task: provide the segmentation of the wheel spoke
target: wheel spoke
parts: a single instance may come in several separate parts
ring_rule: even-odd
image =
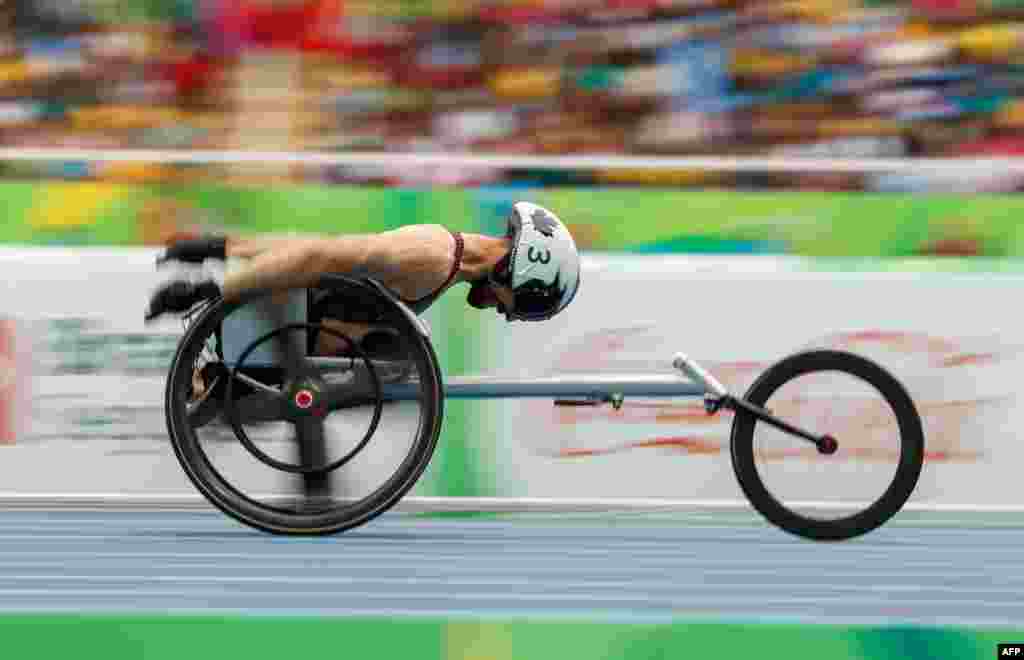
[[[268,395],[275,395],[279,394],[279,390],[275,387],[264,383],[244,373],[240,372],[235,374],[235,379],[239,382],[258,392]]]
[[[329,385],[324,393],[324,401],[328,411],[334,411],[376,404],[377,396],[373,381],[368,377],[359,378],[352,382],[343,384]]]
[[[788,423],[772,414],[763,408],[738,398],[731,397],[726,400],[726,406],[745,413],[752,415],[759,420],[788,434],[806,441],[820,448],[825,441],[825,437]]]
[[[314,416],[307,416],[297,419],[294,423],[300,458],[300,464],[307,469],[313,469],[325,467],[328,463],[324,432],[323,420]],[[330,495],[330,486],[329,473],[322,471],[303,473],[303,483],[304,493],[306,497],[322,498]]]
[[[285,369],[286,380],[300,378],[308,374],[311,370],[311,366],[305,356],[305,352],[297,345],[295,335],[291,333],[280,333],[275,336],[273,343]],[[261,302],[264,311],[276,327],[284,327],[290,323],[285,315],[283,306],[268,299]]]
[[[279,392],[260,392],[241,397],[234,402],[234,409],[240,423],[262,423],[278,421],[287,421],[290,417],[289,408],[284,395]]]

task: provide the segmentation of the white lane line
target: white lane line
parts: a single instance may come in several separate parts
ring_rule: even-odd
[[[442,529],[478,529],[484,527],[530,526],[541,529],[568,524],[578,528],[604,528],[611,519],[618,526],[654,526],[663,527],[705,524],[716,527],[740,524],[760,527],[768,525],[759,514],[733,511],[703,512],[622,512],[563,513],[537,513],[495,512],[496,517],[463,521],[439,518],[423,518],[397,512],[389,512],[371,522],[366,529],[423,527]],[[73,523],[115,525],[133,525],[143,521],[165,525],[204,525],[226,529],[254,531],[214,511],[119,510],[115,508],[80,510],[4,510],[0,504],[0,524],[17,524],[35,520],[47,524]],[[921,518],[904,511],[888,522],[883,529],[902,527],[968,525],[972,527],[1019,523],[1014,515],[1020,511],[1010,511],[1003,520],[974,516],[945,517],[936,513],[925,513]]]
[[[407,536],[410,540],[459,542],[494,543],[506,541],[511,537],[524,540],[541,539],[582,538],[631,543],[653,543],[685,539],[702,532],[729,533],[731,538],[768,537],[762,530],[750,528],[738,528],[726,525],[684,526],[678,529],[648,530],[642,527],[611,530],[606,526],[589,529],[567,526],[536,530],[508,528],[485,528],[445,529],[425,527],[364,530],[360,532],[319,537],[293,538],[290,543],[317,542],[335,542],[353,540],[367,543],[381,536]],[[89,525],[23,525],[0,527],[0,538],[26,538],[30,533],[32,537],[58,538],[73,535],[85,538],[118,536],[130,539],[159,537],[164,538],[186,538],[192,540],[203,540],[203,536],[219,536],[223,540],[277,540],[282,543],[284,538],[262,533],[225,529],[203,529],[178,526],[158,528],[133,526]],[[647,536],[637,540],[632,536]],[[776,531],[771,531],[770,536],[776,536]]]
[[[486,610],[441,608],[426,606],[416,609],[392,607],[366,607],[355,605],[348,608],[342,608],[331,605],[319,608],[296,607],[289,609],[270,608],[254,611],[242,606],[209,606],[205,604],[189,607],[177,605],[158,609],[161,614],[206,617],[213,615],[245,615],[248,619],[313,617],[320,618],[348,617],[412,618],[421,619],[425,617],[468,620],[473,621],[495,620],[503,623],[510,619],[536,620],[540,616],[561,622],[581,621],[586,622],[669,624],[680,621],[675,613],[637,613],[631,610],[607,610],[561,609],[555,612],[530,608],[508,609],[493,608]],[[0,613],[8,612],[17,614],[36,613],[69,614],[80,615],[83,610],[98,610],[95,602],[73,600],[62,606],[33,605],[11,608],[0,605]],[[687,618],[686,623],[705,614]]]
[[[633,550],[644,550],[673,547],[684,550],[714,545],[725,547],[748,548],[754,543],[765,552],[824,552],[834,553],[875,551],[956,551],[965,547],[987,552],[1024,544],[1024,530],[1004,530],[983,533],[966,530],[956,534],[929,535],[912,532],[902,537],[888,532],[835,544],[820,544],[778,532],[736,533],[734,528],[690,528],[674,533],[650,534],[641,530],[623,531],[619,534],[579,532],[565,528],[544,533],[516,534],[513,530],[445,533],[430,530],[402,531],[301,538],[223,534],[217,531],[172,529],[139,531],[132,529],[73,528],[36,530],[28,526],[15,529],[0,530],[0,545],[33,542],[43,545],[62,542],[99,543],[115,540],[120,543],[173,543],[188,547],[204,543],[247,545],[256,549],[274,546],[291,548],[321,546],[341,548],[404,547],[457,548],[487,550],[514,544],[524,547],[568,545],[576,549],[603,549],[612,547]]]
[[[129,544],[145,546],[160,545],[172,545],[185,553],[191,548],[220,544],[242,545],[255,552],[271,549],[275,552],[286,552],[298,547],[320,546],[330,548],[336,553],[369,552],[375,548],[402,548],[404,555],[428,551],[432,554],[446,553],[450,556],[459,556],[477,551],[505,550],[510,553],[549,553],[553,547],[573,555],[601,555],[637,553],[643,556],[671,556],[688,551],[677,549],[678,544],[688,543],[686,539],[658,542],[629,542],[611,538],[602,543],[608,547],[564,547],[584,540],[570,536],[556,539],[542,539],[529,545],[516,546],[526,540],[513,537],[473,542],[444,541],[445,548],[438,550],[439,540],[431,538],[423,539],[396,538],[388,541],[361,542],[327,541],[303,541],[287,543],[281,541],[251,542],[220,538],[199,538],[188,536],[133,535],[129,538],[117,534],[50,535],[19,534],[15,535],[0,535],[0,541],[6,549],[16,544],[42,547],[49,545],[68,546],[81,549],[114,542],[123,546]],[[689,540],[695,544],[729,545],[729,541]],[[797,544],[779,546],[779,551],[791,553]],[[759,543],[764,553],[772,550]]]
[[[9,576],[0,577],[0,584],[33,582],[56,583],[110,584],[125,583],[139,585],[141,594],[147,590],[141,585],[169,583],[173,584],[220,585],[349,585],[424,586],[441,588],[436,592],[446,596],[452,592],[446,587],[527,587],[516,592],[522,594],[551,594],[560,590],[574,590],[585,594],[605,596],[588,590],[613,589],[626,593],[635,590],[706,592],[730,591],[751,592],[766,590],[777,591],[781,584],[732,584],[697,582],[688,582],[585,579],[581,581],[557,581],[538,584],[536,580],[503,578],[471,580],[449,576],[438,578],[406,577],[397,578],[345,576],[290,577],[254,576],[129,575],[109,576],[48,574]],[[807,583],[785,583],[786,591],[868,592],[877,594],[928,592],[937,592],[946,594],[1005,595],[1019,596],[1021,589],[993,587],[956,587],[940,585],[876,584],[844,583],[816,581]],[[349,592],[317,591],[304,593],[311,595]]]
[[[288,554],[282,556],[281,567],[300,562],[318,563],[327,567],[352,569],[370,566],[410,567],[415,566],[440,568],[478,566],[500,570],[507,566],[533,566],[562,567],[571,571],[574,566],[592,566],[600,570],[615,570],[622,567],[645,570],[660,568],[670,570],[688,567],[726,567],[768,566],[776,570],[791,569],[808,572],[815,570],[828,571],[847,569],[869,572],[894,566],[910,571],[918,570],[955,571],[977,563],[968,556],[969,562],[926,558],[905,561],[896,557],[894,561],[874,560],[854,557],[824,558],[734,556],[726,557],[711,555],[669,556],[644,559],[620,554],[615,555],[578,557],[553,549],[546,553],[533,554],[465,555],[416,556],[409,554],[390,555],[385,553],[340,556]],[[168,559],[223,560],[237,563],[243,567],[255,561],[262,563],[277,560],[266,555],[247,554],[185,553],[174,554],[145,552],[131,553],[98,553],[87,553],[91,559],[98,561],[120,558],[136,561],[143,559]],[[0,552],[0,565],[13,561],[49,557],[66,558],[68,553],[54,551],[46,553],[41,551],[20,553]],[[1024,558],[1013,556],[997,560],[985,559],[986,567],[1012,573],[1024,572]]]
[[[618,560],[627,560],[630,566],[645,565],[664,566],[668,569],[685,565],[701,566],[769,563],[773,566],[785,565],[803,567],[808,570],[829,568],[863,562],[865,558],[856,556],[823,558],[817,557],[760,557],[755,553],[725,557],[697,553],[668,555],[641,562],[635,554],[623,558],[620,553],[602,553],[583,559],[576,557],[557,548],[552,548],[544,552],[485,556],[469,554],[421,555],[410,553],[393,554],[376,552],[363,554],[343,553],[320,554],[282,553],[170,552],[148,552],[87,551],[93,559],[116,558],[182,559],[191,558],[232,560],[244,563],[277,555],[284,560],[305,561],[348,562],[352,568],[386,561],[393,565],[416,565],[441,564],[448,566],[471,563],[500,566],[523,560],[536,561],[535,554],[542,554],[546,565],[581,565],[590,562],[597,566],[615,568],[602,561],[610,556]],[[0,548],[0,563],[8,557],[67,557],[75,553],[66,550],[54,551],[12,551]],[[956,563],[936,557],[920,557],[909,560],[900,557],[900,565],[905,568],[920,567],[957,567]],[[1024,566],[1024,559],[1019,552],[1007,553],[1000,565]],[[989,566],[995,562],[993,558],[981,555]],[[889,555],[888,565],[892,565],[894,557]]]
[[[945,616],[890,617],[859,615],[834,615],[815,613],[766,614],[762,611],[735,608],[711,615],[705,610],[679,608],[663,614],[633,610],[563,609],[556,610],[529,608],[492,608],[485,610],[423,607],[418,609],[354,606],[346,608],[327,606],[320,608],[265,609],[252,611],[245,607],[210,606],[204,603],[190,607],[179,605],[159,608],[160,614],[181,616],[244,615],[252,619],[312,617],[321,618],[349,617],[398,619],[403,618],[444,618],[455,620],[506,622],[511,619],[532,621],[541,620],[565,623],[571,621],[650,624],[654,625],[708,623],[727,625],[747,625],[752,621],[770,624],[791,625],[839,624],[846,626],[891,626],[895,623],[914,625],[968,627],[984,630],[1020,626],[1020,620],[1016,618]],[[79,615],[84,610],[98,610],[95,602],[68,601],[65,606],[27,605],[9,609],[0,604],[0,613],[42,613]]]
[[[834,567],[855,564],[868,569],[875,563],[890,565],[897,562],[904,567],[918,567],[955,568],[967,562],[975,563],[981,561],[1007,569],[1024,568],[1024,556],[1017,550],[1006,549],[983,551],[975,548],[955,552],[948,549],[926,556],[919,553],[886,551],[840,554],[827,552],[805,554],[764,552],[759,549],[745,552],[725,552],[711,548],[706,551],[674,551],[670,549],[660,552],[567,548],[557,546],[530,548],[501,548],[489,553],[468,550],[443,552],[425,548],[412,548],[398,552],[363,548],[354,550],[338,547],[324,553],[290,552],[275,548],[252,550],[243,547],[237,552],[212,552],[205,550],[206,546],[191,549],[174,545],[173,551],[161,552],[151,544],[146,544],[137,551],[109,551],[102,549],[108,545],[94,546],[79,544],[64,550],[40,550],[38,545],[26,544],[20,548],[4,547],[0,550],[0,563],[9,558],[67,557],[84,554],[94,558],[186,558],[235,560],[241,562],[280,557],[287,560],[345,562],[353,566],[366,563],[392,562],[396,564],[479,564],[499,566],[507,562],[530,561],[554,565],[596,562],[611,567],[610,562],[626,562],[631,566],[675,566],[687,564],[708,565],[768,564],[774,566]]]
[[[256,553],[320,550],[335,553],[367,553],[371,552],[440,554],[456,552],[463,554],[494,551],[528,553],[545,552],[555,548],[575,555],[621,553],[636,553],[644,555],[672,554],[737,553],[762,557],[778,555],[833,556],[945,555],[971,553],[983,556],[1018,555],[1019,537],[950,540],[924,539],[906,542],[896,539],[877,538],[871,541],[856,540],[840,544],[825,545],[792,538],[682,536],[678,538],[644,539],[585,537],[570,535],[523,537],[511,535],[482,539],[453,537],[385,535],[377,538],[355,537],[326,539],[235,538],[189,534],[42,534],[0,534],[0,552],[7,548],[45,547],[68,547],[80,549],[94,549],[113,543],[126,547],[173,547],[184,552],[211,545],[228,546]]]
[[[552,513],[583,511],[695,511],[719,510],[753,512],[750,502],[740,499],[605,498],[489,497],[441,497],[409,496],[401,499],[392,512],[531,512]],[[181,511],[215,511],[212,505],[198,494],[49,493],[0,492],[0,507],[28,506],[46,508],[63,506],[83,507],[89,510],[102,510],[107,507],[126,506],[135,508],[182,507]],[[990,504],[909,502],[901,510],[905,512],[1004,513],[1024,513],[1024,504]],[[859,504],[852,502],[840,503],[808,500],[788,502],[787,506],[817,510],[849,511]],[[264,494],[251,496],[256,500],[272,501],[275,495]]]
[[[268,535],[234,535],[192,530],[169,530],[164,532],[111,530],[105,533],[101,530],[75,532],[70,530],[57,533],[37,532],[0,534],[0,541],[79,541],[160,542],[184,544],[219,543],[247,544],[256,547],[278,546],[327,545],[338,547],[399,544],[432,546],[440,543],[483,546],[506,545],[512,540],[545,543],[583,540],[613,544],[624,547],[665,545],[682,543],[727,545],[753,541],[767,549],[790,551],[794,548],[817,549],[822,552],[838,552],[885,547],[929,547],[937,540],[933,537],[909,538],[885,534],[856,539],[840,544],[822,544],[797,538],[780,531],[767,533],[730,533],[727,537],[701,534],[696,532],[721,532],[713,529],[699,530],[689,529],[676,535],[654,538],[630,538],[631,534],[578,535],[566,530],[553,534],[519,535],[512,530],[507,533],[474,535],[470,532],[450,535],[426,531],[382,531],[375,534],[343,535],[321,537],[291,538]],[[967,547],[977,549],[972,539],[963,538],[964,544],[944,545],[940,549]],[[1015,540],[1016,535],[999,535],[1000,539]],[[950,536],[958,539],[969,532]],[[638,529],[635,536],[643,536]]]
[[[184,561],[169,561],[165,564],[154,564],[148,560],[138,562],[143,568],[200,571],[214,571],[223,577],[225,572],[240,571],[247,575],[263,572],[274,572],[278,578],[339,571],[389,571],[398,575],[414,575],[420,572],[465,577],[473,575],[483,576],[521,574],[526,578],[591,574],[591,570],[568,572],[565,567],[527,565],[517,566],[502,565],[499,570],[478,568],[471,571],[454,566],[444,574],[428,567],[406,566],[400,568],[391,563],[349,565],[337,562],[327,566],[311,566],[298,572],[293,562],[283,561],[276,564],[260,564],[248,562],[241,566],[233,566],[222,563],[197,564]],[[851,571],[838,571],[830,568],[826,573],[829,580],[852,579],[864,582],[893,577],[922,580],[988,579],[1001,582],[1024,582],[1024,575],[1007,575],[1001,571],[979,569],[936,572],[909,571],[905,568],[882,569],[874,568]],[[119,571],[140,567],[124,561],[105,563],[79,559],[79,560],[0,562],[0,580],[8,571],[43,570],[52,569],[61,575],[70,568]],[[708,568],[702,564],[693,564],[702,576],[755,577],[769,577],[775,585],[789,577],[803,577],[810,573],[821,574],[816,570],[796,570],[728,568]],[[665,566],[635,567],[616,569],[603,566],[596,573],[602,576],[598,581],[610,575],[638,576],[657,575],[668,581]]]
[[[417,520],[417,524],[378,524],[325,538],[363,539],[386,533],[427,534],[460,540],[468,533],[470,541],[487,541],[502,535],[514,534],[520,538],[548,537],[552,534],[579,537],[616,537],[629,541],[632,535],[645,534],[663,538],[680,538],[694,533],[726,531],[735,536],[775,536],[783,532],[760,521],[739,525],[730,521],[713,522],[709,521],[649,524],[642,521],[615,522],[612,530],[609,523],[584,525],[568,521],[541,525],[511,521],[501,524],[482,522],[472,524],[454,525]],[[52,535],[92,529],[132,534],[220,534],[231,537],[270,538],[274,537],[241,525],[231,526],[208,520],[195,525],[187,521],[151,521],[104,519],[12,520],[0,518],[0,534],[5,535],[19,532]],[[896,537],[896,530],[905,533],[911,531],[929,540],[959,537],[967,531],[994,535],[1024,536],[1024,525],[1019,521],[990,524],[983,523],[964,525],[963,521],[950,521],[940,524],[890,524],[863,538]]]
[[[338,601],[339,595],[361,601],[418,601],[451,600],[483,602],[570,602],[589,601],[592,606],[613,603],[631,604],[652,608],[695,606],[706,608],[710,605],[726,605],[739,602],[749,607],[750,599],[741,592],[733,596],[722,597],[706,594],[697,594],[698,602],[686,597],[660,597],[653,599],[645,595],[618,594],[594,598],[587,594],[572,595],[558,594],[525,594],[512,591],[500,592],[425,594],[413,591],[382,593],[378,591],[353,591],[342,594],[334,593],[312,594],[306,591],[268,590],[263,591],[251,590],[238,594],[227,593],[220,587],[208,590],[175,590],[126,588],[81,590],[64,588],[0,588],[0,597],[24,597],[35,596],[51,598],[80,597],[128,597],[133,604],[144,598],[209,598],[213,600],[245,600],[247,608],[258,609],[258,601],[264,598],[279,605],[282,600],[292,598],[303,601],[326,600]],[[860,597],[843,594],[835,596],[825,595],[771,598],[758,598],[758,606],[777,606],[808,605],[820,609],[825,603],[843,606],[868,606],[876,611],[880,608],[891,610],[906,608],[942,609],[949,606],[1018,611],[1024,614],[1024,604],[1016,599],[1007,603],[976,599],[959,600],[950,602],[933,599],[881,599],[877,597]]]

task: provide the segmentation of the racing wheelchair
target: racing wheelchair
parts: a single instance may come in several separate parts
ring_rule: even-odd
[[[741,397],[733,394],[695,361],[681,354],[674,355],[669,373],[572,375],[525,378],[466,376],[444,380],[426,323],[385,287],[373,280],[327,275],[313,287],[281,294],[255,293],[231,304],[215,298],[194,308],[186,317],[186,330],[173,357],[165,390],[166,423],[176,456],[195,487],[217,508],[246,525],[275,534],[328,535],[363,525],[391,508],[409,492],[427,469],[441,433],[445,399],[549,398],[557,406],[621,406],[626,398],[697,399],[704,415],[732,414],[729,447],[732,465],[743,494],[765,519],[791,534],[817,541],[839,541],[862,535],[888,522],[912,495],[922,469],[924,453],[923,425],[909,393],[888,371],[869,359],[844,351],[811,350],[788,355],[761,372]],[[851,399],[868,419],[853,426],[836,423],[843,435],[829,429],[829,406],[839,405],[849,385],[814,398],[820,412],[805,424],[786,415],[808,399],[807,388],[777,402],[772,397],[800,378],[825,374],[849,378],[872,397]],[[806,480],[812,466],[833,464],[846,472],[853,458],[867,458],[868,469],[853,469],[852,480],[878,491],[866,498],[826,497],[836,488],[828,475]],[[780,484],[799,481],[821,491],[826,507],[774,490],[764,466],[783,465]],[[335,323],[324,317],[324,299],[347,308],[369,310],[354,323]],[[784,439],[784,451],[772,453],[758,441],[764,432]],[[889,434],[882,448],[852,438],[882,430]]]

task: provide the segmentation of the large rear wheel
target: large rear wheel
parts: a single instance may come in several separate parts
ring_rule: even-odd
[[[187,330],[173,359],[166,390],[166,419],[175,455],[198,490],[222,512],[252,527],[278,534],[317,535],[337,533],[365,523],[393,507],[418,481],[434,452],[442,424],[443,398],[441,375],[431,343],[414,319],[392,299],[369,282],[331,277],[318,284],[337,301],[352,295],[364,305],[368,295],[380,305],[379,323],[391,339],[381,355],[333,328],[285,317],[282,304],[266,295],[255,295],[240,303],[226,304],[219,300],[210,304]],[[226,352],[225,344],[241,324],[249,323],[262,317],[268,330]],[[349,349],[329,355],[310,355],[309,337],[325,333]],[[400,386],[401,396],[388,398],[392,387]]]

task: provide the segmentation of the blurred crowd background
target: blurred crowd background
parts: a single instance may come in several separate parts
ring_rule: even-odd
[[[0,79],[0,143],[6,147],[310,150],[323,152],[380,151],[469,151],[492,154],[756,155],[842,157],[966,157],[1015,155],[1024,150],[1024,0],[363,0],[2,0]],[[1020,175],[994,171],[963,175],[905,174],[757,175],[691,171],[539,173],[573,185],[656,184],[904,192],[1010,192],[1024,186]],[[539,174],[479,168],[286,166],[270,164],[231,167],[230,176],[254,180],[460,186],[490,184]],[[88,163],[3,163],[6,175],[139,180],[167,176],[166,168]]]

